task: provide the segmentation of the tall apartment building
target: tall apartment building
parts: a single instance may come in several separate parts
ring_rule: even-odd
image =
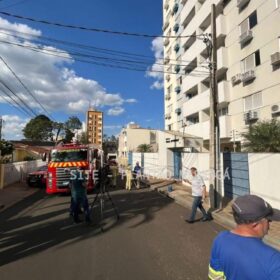
[[[203,137],[206,149],[209,145],[209,103],[210,85],[208,63],[209,54],[206,45],[203,41],[204,35],[211,33],[211,5],[216,4],[217,46],[217,68],[220,123],[221,149],[232,148],[234,142],[243,144],[241,133],[245,131],[248,126],[260,120],[268,120],[274,118],[279,118],[280,112],[280,30],[278,26],[280,22],[280,0],[164,0],[163,7],[164,20],[163,25],[164,35],[179,36],[175,38],[165,38],[164,43],[164,53],[165,75],[165,129],[182,131],[194,135]]]
[[[95,144],[100,146],[101,147],[102,147],[103,137],[103,113],[90,108],[87,112],[87,118],[86,116],[87,125],[86,123],[88,142],[91,144]]]

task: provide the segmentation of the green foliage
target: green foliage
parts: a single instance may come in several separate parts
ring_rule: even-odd
[[[152,152],[152,146],[148,144],[142,144],[137,147],[137,151],[143,153],[147,153]]]
[[[53,131],[53,124],[52,122],[47,116],[43,115],[38,115],[38,116],[32,119],[28,122],[23,130],[23,133],[26,139],[30,140],[45,141],[51,140],[53,136],[52,129]]]
[[[66,143],[70,143],[75,135],[71,130],[66,128],[65,131],[65,136],[64,140]]]
[[[0,141],[0,146],[1,156],[9,155],[12,154],[12,153],[14,149],[13,144],[10,142],[3,140]]]
[[[87,133],[86,132],[82,132],[81,136],[79,140],[81,144],[88,144],[88,140]]]
[[[52,124],[53,126],[53,130],[55,131],[54,135],[55,133],[55,141],[56,143],[61,132],[64,128],[64,123],[58,122],[53,122]]]
[[[274,119],[270,121],[265,121],[259,122],[254,125],[250,126],[249,127],[247,132],[243,133],[243,137],[245,138],[245,142],[244,146],[246,151],[251,152],[280,152],[280,122]]]
[[[76,129],[80,129],[82,128],[82,124],[78,117],[76,116],[71,116],[65,123],[65,129],[67,129],[73,132]]]

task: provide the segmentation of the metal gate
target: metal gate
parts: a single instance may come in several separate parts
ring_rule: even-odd
[[[223,153],[224,185],[224,193],[225,197],[232,199],[250,193],[249,175],[248,160],[248,153]]]
[[[133,162],[133,153],[132,152],[128,152],[128,164],[132,166]]]
[[[181,152],[175,151],[173,152],[174,158],[174,178],[177,179],[181,179],[182,165],[182,157]]]

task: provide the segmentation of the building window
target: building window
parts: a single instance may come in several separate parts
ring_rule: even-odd
[[[262,107],[262,92],[258,92],[256,93],[251,95],[244,98],[244,110],[245,112],[256,109]]]
[[[261,64],[260,53],[260,52],[258,49],[256,52],[250,55],[241,61],[241,68],[243,73],[247,71],[251,70],[257,66]]]
[[[257,13],[255,10],[253,13],[240,24],[240,34],[242,34],[251,29],[255,26],[256,26],[258,21],[257,20]]]
[[[177,84],[180,85],[182,85],[182,76],[180,76],[177,80]]]
[[[219,116],[223,116],[228,115],[228,106],[224,107],[223,107],[219,109]]]

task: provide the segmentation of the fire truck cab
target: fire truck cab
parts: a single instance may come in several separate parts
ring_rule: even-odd
[[[71,170],[79,168],[85,171],[87,175],[87,190],[89,191],[93,190],[94,186],[94,175],[97,170],[98,173],[98,166],[103,163],[103,152],[97,147],[93,145],[85,145],[70,143],[72,144],[60,144],[52,149],[49,155],[49,159],[47,176],[46,185],[46,191],[48,194],[61,193],[66,193],[70,192],[69,185],[70,178],[71,174]]]

